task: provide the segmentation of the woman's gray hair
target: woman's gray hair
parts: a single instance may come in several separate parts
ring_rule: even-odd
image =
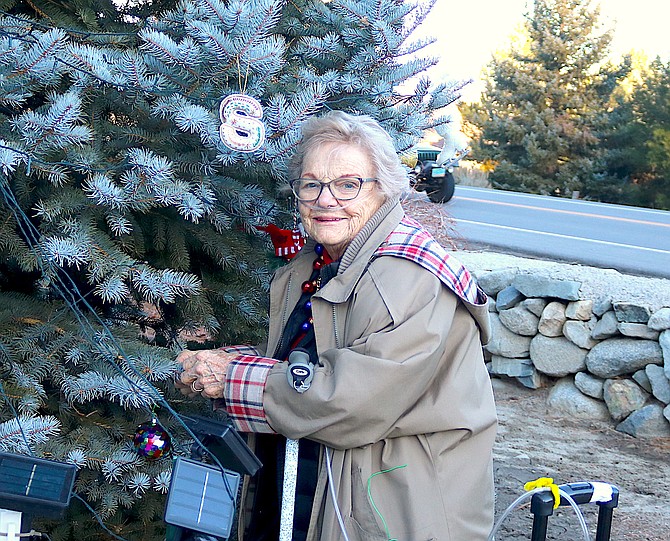
[[[358,146],[368,154],[376,171],[376,176],[380,188],[387,198],[399,196],[409,190],[409,179],[407,170],[402,164],[390,136],[378,122],[368,115],[354,115],[341,111],[332,111],[321,116],[308,118],[302,125],[302,139],[296,151],[287,164],[287,171],[290,179],[298,178],[302,173],[303,162],[307,154],[324,144],[335,143]]]

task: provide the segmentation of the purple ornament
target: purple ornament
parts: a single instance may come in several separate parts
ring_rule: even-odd
[[[140,424],[137,428],[133,440],[134,447],[140,455],[150,460],[156,460],[167,454],[171,449],[171,440],[170,436],[164,428],[158,423],[156,418],[151,419],[153,420]]]

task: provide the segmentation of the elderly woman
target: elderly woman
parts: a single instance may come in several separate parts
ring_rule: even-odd
[[[485,296],[468,273],[418,223],[405,215],[398,199],[408,188],[408,179],[388,134],[372,118],[334,112],[304,122],[302,141],[289,167],[290,182],[308,239],[300,254],[276,273],[271,284],[270,324],[266,354],[232,348],[180,353],[182,383],[210,398],[223,398],[231,420],[239,431],[254,433],[255,450],[265,465],[252,483],[239,527],[240,538],[249,541],[278,540],[285,440],[300,439],[292,540],[473,541],[486,539],[493,521],[492,448],[496,430],[496,416],[491,386],[482,355],[482,341],[488,340],[489,330]]]

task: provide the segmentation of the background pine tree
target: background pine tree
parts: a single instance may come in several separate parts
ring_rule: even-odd
[[[167,406],[182,411],[208,407],[207,402],[192,403],[173,392],[174,353],[197,338],[209,345],[262,341],[266,320],[265,292],[274,262],[268,239],[254,227],[271,222],[290,224],[289,204],[283,195],[285,161],[298,141],[300,124],[310,116],[333,108],[369,114],[378,119],[394,137],[399,153],[413,145],[427,128],[446,120],[432,113],[456,100],[459,85],[434,85],[420,74],[437,61],[416,56],[427,43],[407,41],[410,33],[426,16],[433,2],[362,1],[196,0],[115,3],[111,0],[33,1],[0,0],[0,323],[0,451],[35,454],[79,465],[75,492],[98,512],[115,534],[132,539],[158,537],[171,460],[148,461],[133,450],[130,439],[139,423],[147,420],[158,403],[157,417],[174,434],[177,453],[187,453],[187,441]],[[218,108],[223,97],[242,91],[258,99],[263,107],[267,141],[261,149],[249,154],[232,150],[220,142]],[[101,533],[88,512],[75,501],[68,517],[52,530],[52,539],[100,539]]]
[[[654,208],[670,210],[670,124],[670,63],[664,63],[658,58],[649,63],[645,62],[635,70],[636,74],[628,89],[621,89],[616,95],[616,103],[609,116],[610,121],[604,140],[606,151],[607,171],[610,189],[602,195],[601,200],[631,204]]]
[[[576,190],[586,197],[602,192],[603,173],[606,169],[600,141],[608,122],[607,113],[617,80],[627,73],[627,64],[617,67],[606,62],[612,32],[604,30],[599,18],[599,8],[589,0],[537,0],[527,18],[522,33],[508,51],[496,55],[489,66],[486,88],[479,103],[463,108],[466,119],[479,128],[480,136],[474,144],[474,159],[495,165],[489,179],[495,187],[541,194],[571,195]]]

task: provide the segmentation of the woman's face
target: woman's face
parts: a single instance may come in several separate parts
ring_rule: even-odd
[[[341,202],[335,199],[328,188],[324,187],[318,199],[312,202],[299,202],[299,210],[305,230],[316,242],[323,244],[333,259],[340,259],[350,242],[385,201],[385,197],[376,182],[364,182],[359,194],[355,199]],[[366,152],[356,146],[337,143],[330,143],[310,151],[304,158],[301,177],[329,182],[340,177],[352,177],[371,178],[376,176],[376,172]]]

